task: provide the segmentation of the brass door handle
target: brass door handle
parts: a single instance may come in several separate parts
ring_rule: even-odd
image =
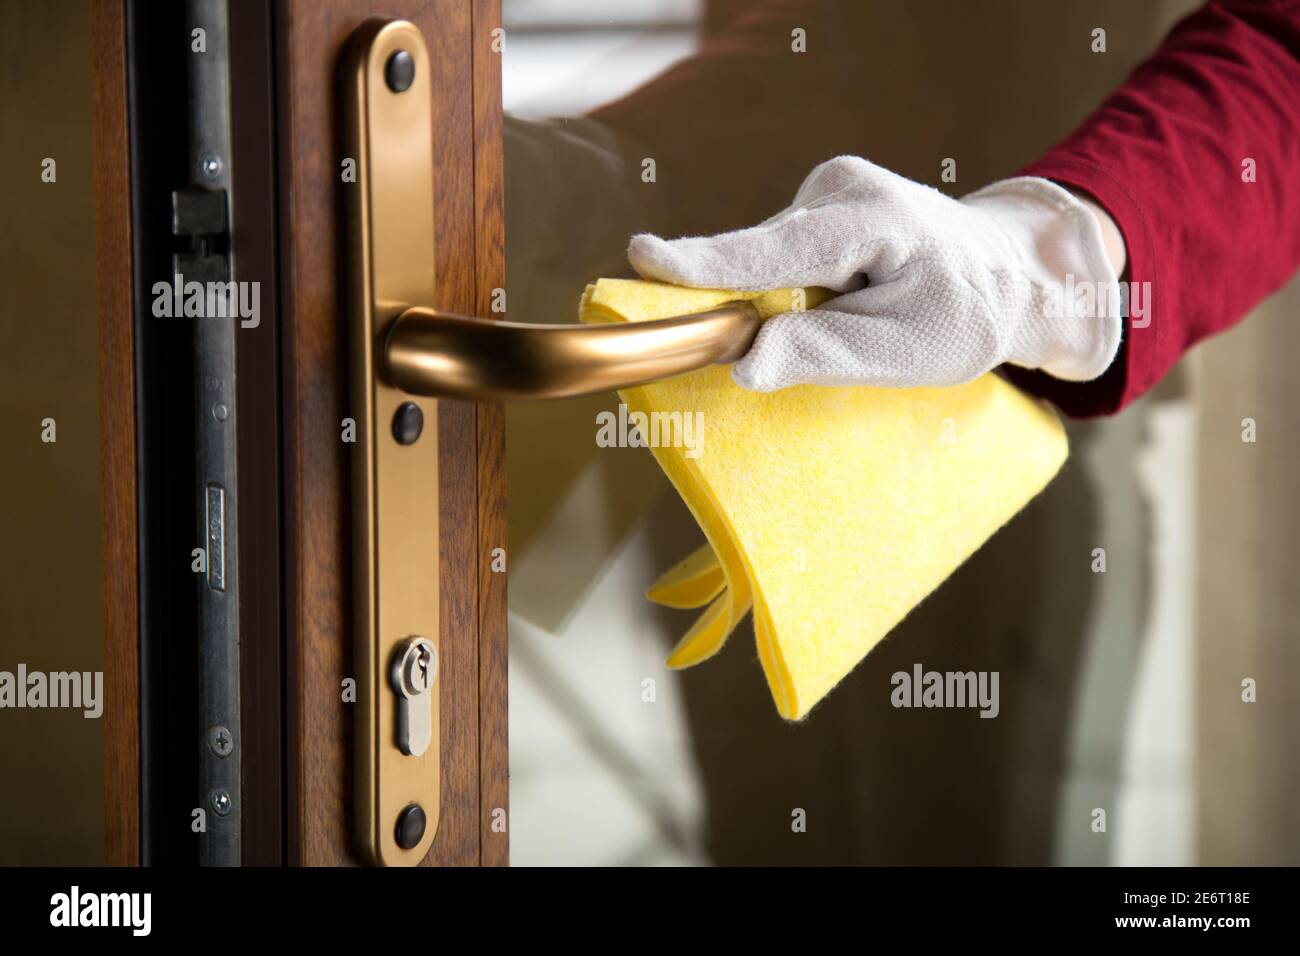
[[[382,352],[388,378],[394,385],[411,394],[499,401],[556,399],[628,387],[667,378],[718,363],[734,362],[748,351],[762,322],[753,304],[739,300],[708,311],[644,322],[597,325],[538,325],[488,320],[450,314],[419,306],[405,309],[390,326]]]

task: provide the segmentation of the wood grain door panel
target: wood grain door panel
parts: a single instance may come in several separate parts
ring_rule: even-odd
[[[350,35],[361,22],[376,14],[410,20],[424,32],[433,63],[437,304],[451,311],[486,314],[493,288],[504,287],[500,85],[499,55],[491,50],[491,30],[500,25],[497,0],[398,0],[380,10],[366,3],[281,0],[277,8],[284,418],[289,861],[311,866],[359,862],[350,841],[352,716],[339,691],[352,669],[350,587],[349,446],[341,441],[341,421],[354,413],[349,409],[343,199],[338,61]],[[505,580],[490,570],[491,550],[505,545],[503,420],[499,408],[447,401],[439,407],[440,474],[428,492],[439,495],[441,524],[442,816],[427,862],[436,865],[505,864],[507,833],[500,831],[506,804]]]

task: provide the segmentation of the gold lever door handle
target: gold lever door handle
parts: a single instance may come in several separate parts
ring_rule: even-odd
[[[487,320],[450,314],[419,306],[406,309],[390,326],[384,348],[384,361],[390,382],[411,394],[500,401],[556,399],[618,389],[660,380],[715,364],[733,362],[748,352],[762,322],[753,304],[739,300],[709,311],[644,322],[595,325],[537,325]]]

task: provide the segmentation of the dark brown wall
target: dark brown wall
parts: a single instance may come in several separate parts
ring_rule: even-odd
[[[40,671],[98,671],[104,668],[100,542],[100,443],[95,284],[95,171],[92,164],[90,15],[85,3],[0,4],[0,128],[5,131],[0,157],[0,496],[0,670],[15,671],[19,662]],[[104,860],[103,751],[105,720],[87,720],[80,710],[0,710],[0,864],[97,864]],[[42,443],[39,423],[47,416],[56,419],[57,443]],[[55,159],[57,180],[41,182],[41,163],[46,156]]]

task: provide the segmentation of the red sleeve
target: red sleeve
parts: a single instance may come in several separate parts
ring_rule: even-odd
[[[1131,299],[1144,289],[1151,293],[1141,303],[1149,315],[1127,317],[1121,354],[1102,378],[1086,383],[1063,382],[1039,372],[1008,368],[1010,378],[1076,416],[1114,413],[1150,389],[1193,344],[1234,324],[1259,301],[1284,283],[1300,264],[1300,0],[1215,0],[1178,24],[1160,48],[1078,130],[1021,173],[1052,179],[1090,194],[1111,213],[1126,239]],[[1253,183],[1242,164],[1253,160]]]

